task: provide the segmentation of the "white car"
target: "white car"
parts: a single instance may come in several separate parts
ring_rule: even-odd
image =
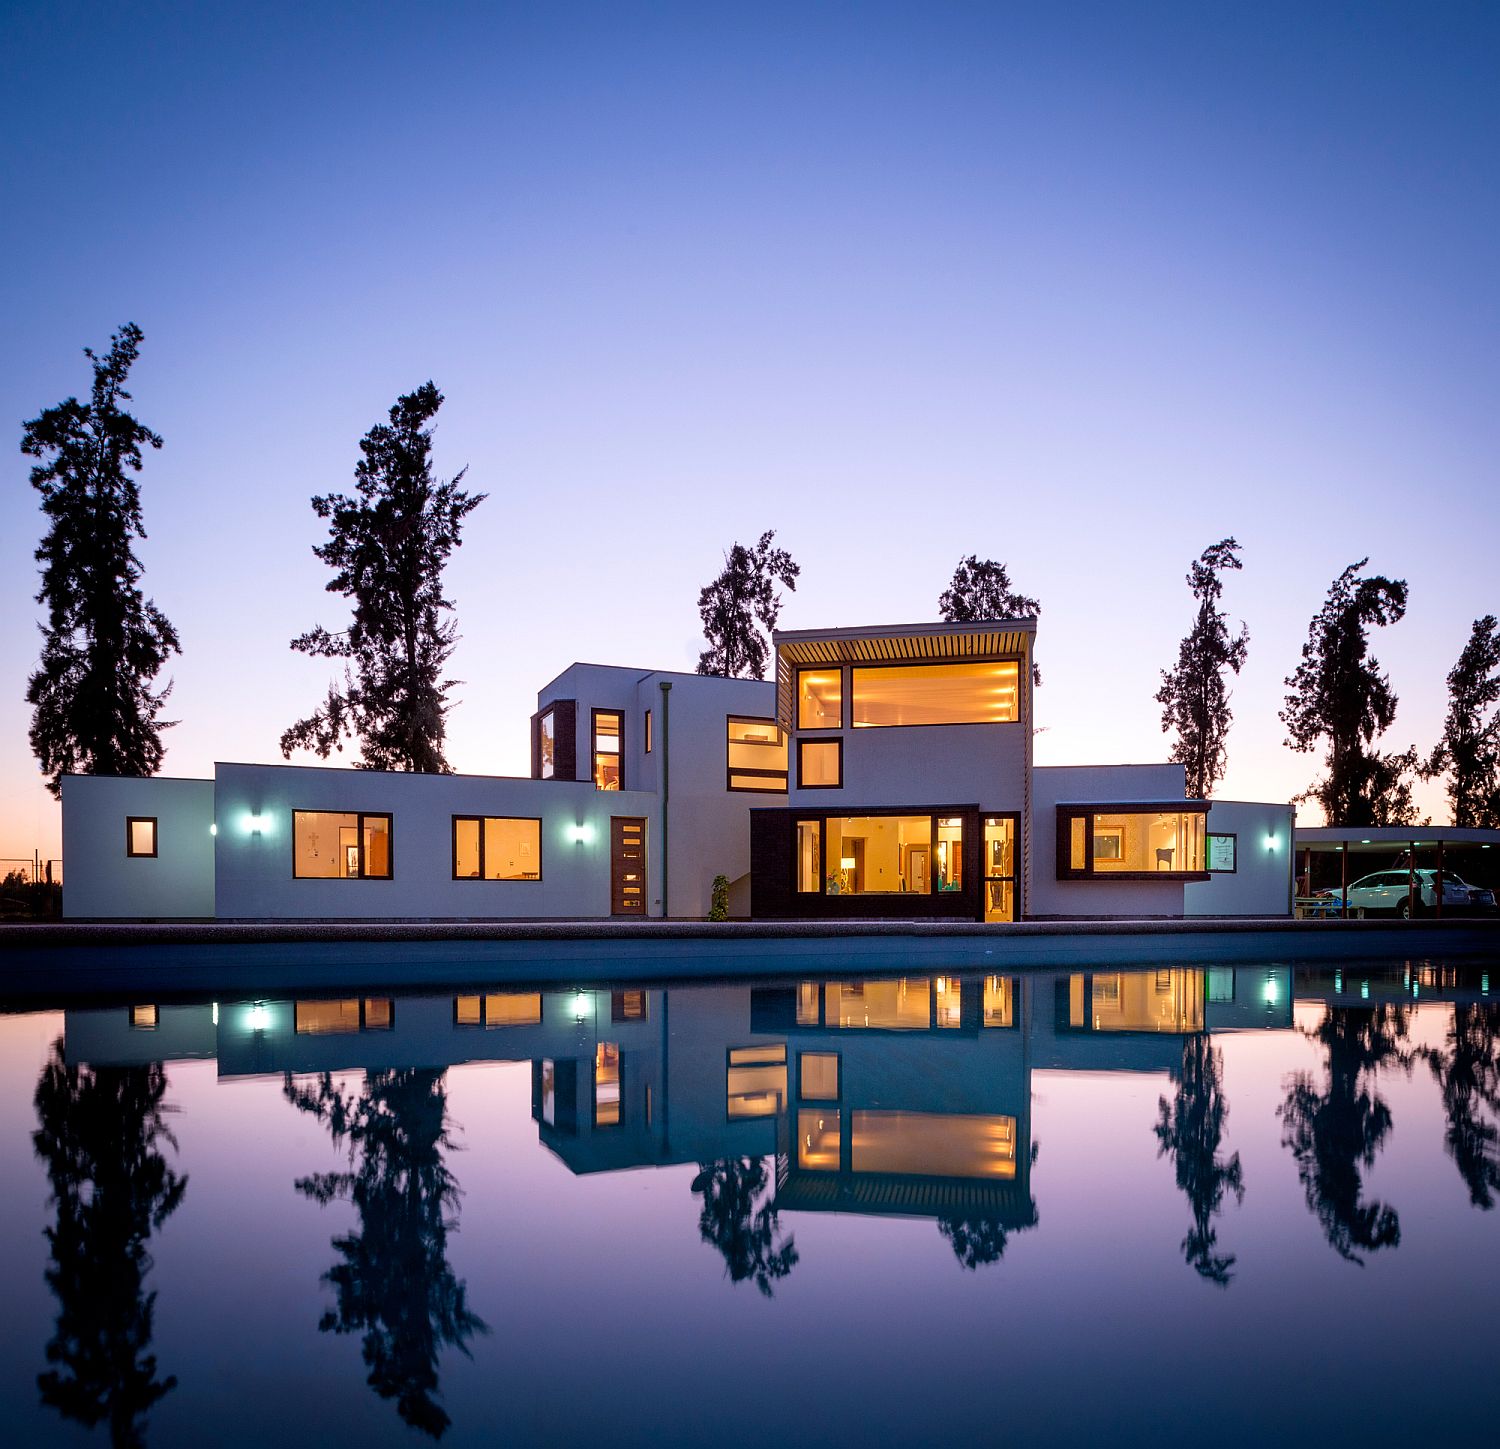
[[[1392,914],[1405,918],[1413,914],[1421,915],[1435,912],[1437,904],[1436,884],[1438,872],[1432,868],[1415,870],[1417,890],[1412,892],[1409,872],[1404,868],[1374,873],[1351,884],[1348,889],[1348,909],[1351,916],[1362,918],[1372,914]],[[1451,871],[1442,872],[1444,912],[1492,913],[1496,907],[1495,893],[1491,890],[1470,885]],[[1334,889],[1330,894],[1337,898],[1341,893]]]

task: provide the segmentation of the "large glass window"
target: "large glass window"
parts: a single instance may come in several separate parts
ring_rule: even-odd
[[[453,821],[453,874],[455,879],[510,880],[537,881],[541,879],[541,821],[533,818],[454,816]]]
[[[959,1178],[1014,1178],[1016,1171],[1016,1118],[1006,1115],[939,1114],[904,1111],[863,1110],[851,1113],[851,1167],[855,1173],[878,1173]]]
[[[822,893],[823,881],[821,875],[821,821],[815,819],[797,821],[797,889],[799,893]]]
[[[540,992],[502,992],[498,993],[462,995],[454,999],[454,1024],[461,1026],[481,1026],[490,1028],[540,1024],[542,1017],[542,1000]]]
[[[392,1030],[394,1017],[393,1002],[388,998],[357,998],[331,1001],[295,1001],[293,1015],[294,1033],[300,1035],[320,1035]]]
[[[843,739],[814,739],[798,739],[798,788],[840,788],[842,784]]]
[[[891,816],[831,817],[826,820],[827,895],[861,895],[907,893],[929,894],[933,887],[933,817],[927,815]]]
[[[728,716],[726,720],[727,748],[727,789],[734,790],[772,792],[786,792],[788,781],[786,740],[775,720],[749,717]]]
[[[937,820],[937,838],[934,877],[937,890],[941,892],[961,891],[963,881],[963,823],[961,817],[942,817]]]
[[[824,1024],[828,1028],[892,1030],[930,1030],[934,1024],[934,983],[928,978],[899,978],[894,980],[826,982],[824,989],[825,1003]]]
[[[1058,840],[1067,844],[1059,853],[1059,873],[1062,878],[1147,878],[1159,875],[1201,874],[1207,872],[1206,813],[1203,809],[1065,806],[1058,809]]]
[[[620,790],[622,786],[621,760],[622,750],[623,715],[620,711],[593,710],[593,777],[596,788],[603,790]]]
[[[391,850],[392,816],[388,814],[293,811],[294,878],[367,879],[389,879],[392,875],[392,855]]]
[[[1016,849],[1017,821],[1012,817],[986,817],[984,825],[983,864],[986,921],[1011,921],[1016,919],[1017,854]]]
[[[538,724],[539,776],[543,779],[550,779],[554,777],[556,760],[556,724],[555,713],[550,710],[541,715]]]
[[[1015,660],[984,662],[863,667],[852,669],[852,724],[855,728],[1008,722],[1019,719],[1018,688],[1019,666]]]
[[[797,671],[797,725],[800,730],[841,728],[842,724],[842,669],[836,666],[830,668],[804,669]]]
[[[841,1140],[841,1114],[838,1108],[804,1108],[798,1111],[798,1150],[797,1159],[799,1168],[816,1171],[837,1171],[840,1164]]]

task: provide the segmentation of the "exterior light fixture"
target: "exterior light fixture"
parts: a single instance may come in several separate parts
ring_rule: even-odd
[[[1365,838],[1360,841],[1362,845],[1371,843],[1370,838]]]
[[[581,1024],[587,1017],[592,1003],[589,994],[583,991],[578,991],[575,995],[573,1001],[573,1013],[575,1022]]]
[[[258,836],[262,834],[264,827],[263,817],[257,812],[250,812],[246,817],[246,828],[251,835]]]
[[[1263,990],[1263,996],[1267,1007],[1274,1007],[1279,1001],[1279,985],[1275,977],[1268,974]]]
[[[568,827],[568,838],[575,843],[587,843],[592,837],[593,832],[592,826],[586,823],[578,823]]]
[[[247,1014],[246,1021],[250,1030],[257,1033],[265,1030],[271,1024],[271,1014],[268,1007],[263,1003],[258,1002],[252,1006]]]
[[[210,835],[216,837],[218,833],[216,821],[210,824]]]
[[[1277,848],[1278,838],[1274,833],[1267,837],[1266,846],[1268,850],[1273,851]]]

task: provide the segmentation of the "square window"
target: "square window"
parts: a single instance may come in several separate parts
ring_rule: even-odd
[[[158,853],[157,842],[157,817],[127,817],[127,857],[156,857]]]
[[[804,1052],[799,1054],[799,1089],[802,1100],[837,1102],[840,1096],[840,1061],[838,1053]]]
[[[798,739],[798,786],[803,789],[842,788],[842,750],[843,740],[839,739]]]

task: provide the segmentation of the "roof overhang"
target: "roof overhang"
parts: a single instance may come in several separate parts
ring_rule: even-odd
[[[1393,849],[1437,847],[1500,848],[1500,830],[1489,828],[1423,825],[1415,826],[1362,827],[1343,826],[1297,827],[1294,832],[1294,849],[1318,852],[1333,852],[1345,850],[1349,853],[1389,854]]]
[[[777,709],[782,728],[791,728],[793,677],[795,669],[823,665],[899,663],[937,663],[1014,657],[1024,662],[1029,659],[1037,624],[1035,616],[1013,619],[961,623],[945,622],[777,632],[771,637],[776,651]]]

